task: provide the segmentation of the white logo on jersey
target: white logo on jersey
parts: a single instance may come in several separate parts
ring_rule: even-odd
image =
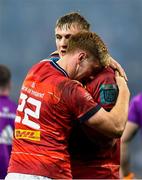
[[[13,134],[13,130],[11,126],[9,125],[7,125],[2,131],[0,135],[0,144],[6,144],[11,145],[12,144]]]
[[[10,113],[9,110],[9,108],[7,107],[3,107],[2,110],[2,112],[0,112],[0,118],[6,118],[15,119],[16,115],[14,113]]]

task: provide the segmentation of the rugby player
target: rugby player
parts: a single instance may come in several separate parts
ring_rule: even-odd
[[[130,167],[130,160],[128,148],[129,147],[129,143],[133,140],[135,136],[142,128],[142,109],[141,111],[142,103],[142,93],[140,93],[135,96],[134,96],[130,102],[128,117],[128,121],[126,125],[126,127],[124,133],[122,137],[122,141],[121,158],[121,163],[122,177],[124,177],[124,179],[132,179],[136,178],[134,173],[132,171]]]
[[[71,154],[72,172],[73,178],[78,179],[119,179],[120,159],[120,138],[109,137],[103,134],[103,130],[100,132],[84,125],[80,126],[76,121],[70,139],[69,148],[70,156]],[[107,111],[110,111],[115,104],[117,97],[118,91],[115,80],[114,75],[114,71],[109,67],[105,68],[102,68],[100,72],[96,75],[92,81],[86,84],[86,88],[93,98],[95,102],[96,102]]]
[[[16,110],[17,106],[15,102],[14,101],[10,99],[11,83],[11,73],[8,67],[4,65],[0,64],[0,179],[4,179],[7,173],[7,170],[11,152],[12,144],[13,133],[14,127],[14,121],[16,114]]]
[[[106,58],[103,58],[109,53],[100,38],[95,33],[87,32],[83,32],[72,36],[69,40],[66,53],[57,63],[46,59],[33,66],[28,73],[22,85],[20,98],[15,121],[15,135],[13,143],[12,153],[8,170],[8,174],[5,180],[12,179],[22,179],[26,178],[33,179],[72,179],[70,160],[70,156],[68,152],[68,140],[72,127],[73,121],[79,121],[81,125],[84,123],[91,127],[96,129],[101,132],[110,137],[120,137],[124,129],[127,117],[128,105],[130,94],[125,79],[117,73],[116,76],[116,81],[119,89],[119,93],[116,104],[110,112],[105,111],[100,105],[95,102],[91,96],[82,86],[82,84],[70,79],[82,80],[85,78],[90,76],[96,69],[100,69],[105,64]]]
[[[69,149],[71,156],[72,168],[72,172],[73,178],[78,179],[82,178],[99,179],[114,179],[119,178],[120,158],[120,139],[114,139],[103,135],[103,132],[100,133],[85,126],[81,127],[77,122],[74,126],[69,143]],[[102,67],[98,72],[93,81],[87,83],[86,87],[93,97],[95,102],[96,102],[106,109],[108,112],[114,106],[117,98],[118,91],[114,77],[114,71],[109,67]],[[63,16],[57,20],[56,26],[55,28],[55,32],[57,51],[53,53],[50,58],[55,61],[59,60],[59,56],[62,57],[65,55],[68,44],[68,41],[71,36],[81,31],[90,31],[90,25],[85,18],[78,13],[74,12]],[[110,62],[113,60],[110,55],[105,56]],[[90,137],[92,133],[92,138]],[[93,141],[89,139],[93,139]]]

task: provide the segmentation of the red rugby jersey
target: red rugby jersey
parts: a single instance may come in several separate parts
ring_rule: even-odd
[[[66,179],[71,178],[70,157],[68,151],[67,152],[68,139],[72,125],[72,120],[76,119],[79,122],[86,120],[99,110],[100,106],[95,103],[89,93],[83,88],[82,88],[81,84],[69,79],[67,74],[59,65],[54,62],[46,60],[44,60],[33,66],[27,75],[23,83],[20,96],[19,101],[15,123],[15,134],[13,143],[13,147],[8,172],[11,173],[20,173],[44,176],[51,178],[62,178]]]
[[[77,121],[76,123],[70,139],[70,150],[72,166],[72,172],[73,178],[78,179],[115,179],[119,178],[120,155],[120,139],[115,139],[109,138],[103,135],[103,134],[83,125],[79,127]],[[94,79],[94,80],[87,84],[86,87],[96,102],[109,111],[114,105],[116,101],[118,92],[114,76],[114,73],[112,69],[108,67],[103,69]]]

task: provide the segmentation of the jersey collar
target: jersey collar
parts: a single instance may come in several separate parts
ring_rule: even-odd
[[[51,61],[50,63],[58,70],[67,77],[69,77],[66,71],[58,65],[55,61]]]

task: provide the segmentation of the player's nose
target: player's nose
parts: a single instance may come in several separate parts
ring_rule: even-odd
[[[67,47],[68,41],[67,42],[66,38],[62,38],[61,42],[60,43],[61,46],[63,47],[63,46]]]

